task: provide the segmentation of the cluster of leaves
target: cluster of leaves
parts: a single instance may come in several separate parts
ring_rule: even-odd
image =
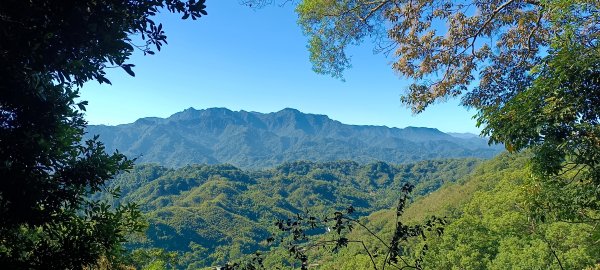
[[[122,68],[132,75],[131,64],[126,63],[136,47],[147,53],[153,54],[152,46],[159,50],[166,42],[166,37],[161,24],[156,23],[151,19],[161,8],[171,12],[184,14],[185,19],[190,16],[195,19],[207,14],[205,10],[205,0],[194,1],[167,0],[133,1],[96,1],[90,2],[70,1],[57,4],[51,1],[37,1],[33,3],[25,1],[11,0],[0,3],[1,16],[0,21],[3,30],[0,46],[3,52],[0,56],[5,70],[15,74],[26,71],[26,74],[44,74],[50,76],[51,80],[62,83],[69,82],[81,87],[85,81],[94,80],[103,83],[111,83],[105,76],[105,68],[115,65]],[[132,42],[131,35],[139,34],[146,43],[139,45]]]
[[[119,153],[106,154],[103,144],[94,139],[80,144],[85,124],[81,114],[73,108],[76,92],[51,82],[47,75],[38,75],[33,81],[23,82],[29,88],[2,90],[0,145],[0,179],[0,264],[10,268],[75,268],[95,263],[99,257],[104,256],[113,261],[119,258],[121,244],[126,241],[125,237],[129,232],[141,230],[140,213],[134,204],[125,204],[113,209],[103,202],[86,199],[88,195],[100,191],[104,182],[123,170],[130,168],[132,162]]]
[[[304,0],[298,6],[299,22],[309,39],[310,59],[316,72],[341,77],[344,70],[350,66],[350,60],[346,53],[348,46],[358,44],[369,36],[375,41],[377,51],[393,52],[396,59],[392,66],[396,72],[416,80],[403,100],[419,113],[436,100],[451,96],[457,96],[466,91],[469,84],[475,80],[474,72],[480,70],[479,83],[492,80],[511,79],[497,73],[505,67],[528,70],[535,63],[540,47],[549,45],[549,35],[560,26],[549,24],[549,1],[524,0],[450,1],[405,1],[385,0],[377,1],[355,0],[342,1]],[[464,100],[467,105],[477,104],[478,98]]]
[[[580,45],[580,41],[569,40],[552,50],[550,54],[532,75],[535,79],[527,90],[520,93],[500,107],[487,107],[479,112],[482,123],[486,126],[483,132],[491,136],[491,140],[504,142],[510,150],[517,151],[528,147],[533,149],[534,153],[532,168],[544,186],[563,186],[564,192],[571,196],[564,196],[557,201],[540,202],[546,212],[561,212],[560,216],[573,220],[588,220],[597,216],[600,209],[600,192],[597,188],[600,183],[600,127],[598,126],[600,117],[600,51],[596,48],[590,49]]]
[[[463,100],[463,104],[479,109],[483,106],[508,100],[528,86],[531,81],[527,73],[542,60],[541,55],[560,38],[569,35],[586,47],[596,47],[598,27],[598,6],[595,1],[581,0],[554,0],[548,1],[526,0],[441,1],[350,0],[346,1],[304,0],[298,4],[299,23],[309,38],[310,59],[316,72],[341,77],[345,68],[350,67],[350,60],[346,53],[348,46],[360,43],[367,37],[371,37],[376,43],[378,51],[392,52],[397,59],[391,66],[396,72],[415,80],[402,100],[416,112],[420,112],[435,101],[468,93]],[[469,85],[474,82],[479,87],[469,90]]]
[[[133,76],[132,64],[126,63],[134,49],[130,36],[140,33],[147,42],[145,47],[140,47],[145,53],[151,53],[149,46],[154,44],[157,49],[167,41],[162,28],[150,19],[161,8],[198,17],[205,13],[203,1],[29,1],[7,0],[0,3],[0,72],[3,76],[0,82],[0,182],[0,265],[8,269],[74,269],[95,264],[101,258],[116,264],[123,250],[121,246],[127,234],[142,229],[141,215],[134,204],[122,204],[113,207],[104,202],[90,199],[90,195],[102,190],[104,182],[132,166],[132,161],[119,153],[107,154],[104,145],[95,137],[82,142],[86,124],[83,115],[87,101],[77,102],[79,87],[91,79],[106,84],[105,69],[112,65],[120,67]]]

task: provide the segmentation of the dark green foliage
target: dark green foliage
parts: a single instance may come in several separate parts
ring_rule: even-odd
[[[217,164],[228,163],[244,168],[263,168],[276,166],[284,162],[301,160],[324,161],[349,160],[365,163],[379,160],[394,163],[405,163],[428,159],[469,157],[489,158],[503,150],[502,146],[489,146],[484,138],[457,138],[441,132],[435,129],[410,127],[402,129],[379,126],[362,126],[346,125],[322,115],[305,114],[293,109],[285,109],[275,113],[265,114],[245,111],[235,112],[221,108],[197,110],[191,108],[165,119],[157,118],[138,119],[135,123],[116,126],[90,126],[87,131],[91,134],[99,134],[109,150],[118,149],[129,156],[138,157],[138,162],[156,162],[164,165],[177,167],[195,163]]]
[[[143,1],[97,1],[91,2],[73,1],[63,1],[59,4],[52,1],[38,1],[34,3],[29,1],[7,0],[0,3],[2,37],[0,45],[2,49],[1,59],[3,71],[15,85],[8,85],[2,90],[20,92],[27,88],[16,84],[30,81],[34,78],[25,78],[34,74],[49,75],[58,83],[72,82],[79,86],[90,80],[109,83],[104,71],[108,64],[119,66],[132,75],[133,64],[125,64],[135,47],[149,53],[151,44],[159,50],[166,42],[166,37],[161,24],[156,24],[151,18],[162,8],[196,18],[206,14],[204,0],[196,1],[163,0]],[[146,43],[141,46],[132,43],[128,35],[132,34],[141,34]]]
[[[490,135],[493,141],[504,142],[510,150],[516,151],[530,147],[534,153],[532,170],[538,177],[543,188],[540,203],[546,212],[553,212],[564,219],[575,220],[596,219],[600,208],[600,131],[599,123],[600,115],[600,53],[597,47],[588,48],[573,40],[566,40],[556,45],[538,68],[531,76],[532,84],[501,106],[490,106],[481,111],[479,115],[480,123],[486,125],[484,132]]]
[[[133,204],[123,204],[112,207],[101,201],[89,199],[90,195],[101,190],[104,182],[123,170],[130,168],[133,163],[120,153],[109,154],[95,136],[82,141],[86,124],[82,114],[87,102],[75,102],[80,87],[87,81],[96,80],[101,83],[109,83],[104,70],[109,65],[122,68],[131,75],[133,64],[126,63],[135,47],[149,54],[151,45],[158,49],[167,42],[161,24],[156,24],[150,19],[160,7],[195,18],[205,14],[203,1],[32,1],[6,0],[0,2],[0,130],[0,265],[5,269],[75,269],[95,264],[101,258],[116,264],[123,251],[121,246],[129,232],[141,230],[140,213]],[[128,37],[133,34],[141,34],[146,43],[136,47]]]
[[[146,238],[134,241],[132,247],[157,247],[180,252],[180,267],[192,265],[196,267],[223,264],[258,250],[264,250],[270,248],[265,241],[274,232],[273,221],[309,210],[312,214],[320,216],[332,212],[332,209],[344,210],[351,206],[355,215],[364,216],[374,211],[393,207],[402,193],[403,186],[410,181],[425,187],[439,187],[445,182],[452,183],[471,171],[479,162],[473,159],[428,161],[404,165],[392,165],[380,162],[364,165],[349,161],[318,163],[310,162],[286,163],[273,169],[258,171],[243,171],[229,165],[192,165],[176,169],[168,169],[155,165],[136,166],[131,172],[119,176],[112,182],[111,187],[124,184],[122,202],[134,201],[140,204],[143,211],[147,213],[150,224]],[[415,195],[422,196],[432,189],[415,189]]]

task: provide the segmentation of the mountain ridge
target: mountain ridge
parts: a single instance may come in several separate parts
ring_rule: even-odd
[[[292,108],[286,108],[276,112],[266,113],[243,111],[233,111],[226,108],[212,108],[197,110],[191,107],[166,118],[152,117],[141,118],[132,123],[113,126],[103,125],[89,125],[87,131],[86,137],[99,134],[108,151],[118,150],[132,157],[137,157],[139,162],[156,162],[163,165],[177,167],[195,163],[215,164],[220,163],[229,163],[244,168],[264,168],[288,161],[303,160],[321,161],[354,160],[361,162],[382,161],[394,163],[403,163],[427,159],[471,157],[482,158],[489,158],[502,151],[500,146],[488,146],[484,138],[458,138],[433,128],[419,127],[398,128],[385,126],[349,125],[320,114],[308,114]]]

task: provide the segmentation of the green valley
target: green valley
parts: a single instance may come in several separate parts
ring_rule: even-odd
[[[446,159],[448,160],[425,161],[402,165],[396,165],[380,162],[363,165],[350,161],[318,163],[312,162],[298,162],[286,163],[271,169],[255,171],[245,171],[229,165],[189,165],[175,170],[149,164],[136,166],[133,171],[119,176],[109,184],[114,187],[119,185],[123,197],[113,203],[136,202],[147,215],[149,226],[145,236],[130,243],[131,248],[159,248],[180,253],[180,267],[193,269],[200,266],[221,265],[255,251],[270,248],[265,241],[275,230],[274,221],[308,210],[315,215],[324,215],[353,205],[358,216],[366,216],[373,212],[393,207],[400,195],[400,190],[404,183],[410,182],[416,185],[414,195],[425,196],[441,186],[459,181],[471,172],[481,161],[474,159]]]
[[[135,254],[145,254],[158,248],[175,256],[170,265],[179,269],[193,269],[251,260],[255,251],[260,251],[264,269],[297,269],[300,265],[283,244],[266,242],[268,238],[279,233],[274,223],[277,219],[285,219],[307,211],[318,218],[354,206],[354,217],[382,239],[391,239],[394,227],[395,213],[392,209],[400,196],[402,185],[408,182],[414,183],[413,198],[401,218],[401,223],[417,224],[432,216],[444,217],[446,223],[441,236],[434,234],[427,237],[427,252],[421,265],[425,269],[582,269],[596,265],[600,257],[599,234],[593,223],[575,223],[557,220],[540,220],[531,209],[540,206],[529,196],[537,184],[529,172],[530,154],[510,154],[504,153],[490,160],[463,159],[428,161],[399,165],[378,162],[365,165],[349,161],[319,163],[311,162],[298,162],[286,163],[272,169],[253,171],[245,171],[229,165],[191,165],[176,169],[169,169],[156,165],[138,165],[132,172],[118,176],[110,185],[121,186],[124,195],[121,200],[138,202],[147,216],[150,227],[145,235],[129,243]],[[375,269],[364,247],[357,243],[351,244],[333,253],[330,248],[307,250],[312,269]],[[353,241],[363,241],[380,268],[387,248],[359,225],[343,236]],[[402,244],[403,250],[402,256],[407,261],[415,261],[423,248],[423,241],[412,240]],[[312,232],[311,241],[335,240],[336,235],[321,228]],[[149,265],[147,259],[133,263],[142,268]]]

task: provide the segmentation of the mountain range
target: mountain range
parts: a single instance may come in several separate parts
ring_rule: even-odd
[[[98,125],[88,125],[86,138],[98,134],[109,152],[118,150],[132,158],[137,158],[138,163],[157,163],[165,166],[178,167],[193,163],[212,164],[228,163],[243,168],[262,168],[274,166],[284,162],[301,160],[320,161],[351,160],[363,163],[378,161],[394,163],[404,163],[422,160],[465,157],[490,158],[503,150],[503,146],[497,145],[489,146],[484,138],[462,134],[455,136],[444,133],[436,129],[419,127],[393,128],[378,126],[347,125],[323,115],[303,113],[295,109],[287,108],[277,112],[265,113],[243,111],[234,111],[224,108],[212,108],[200,110],[190,108],[165,118],[150,117],[139,119],[133,123],[114,126]]]

